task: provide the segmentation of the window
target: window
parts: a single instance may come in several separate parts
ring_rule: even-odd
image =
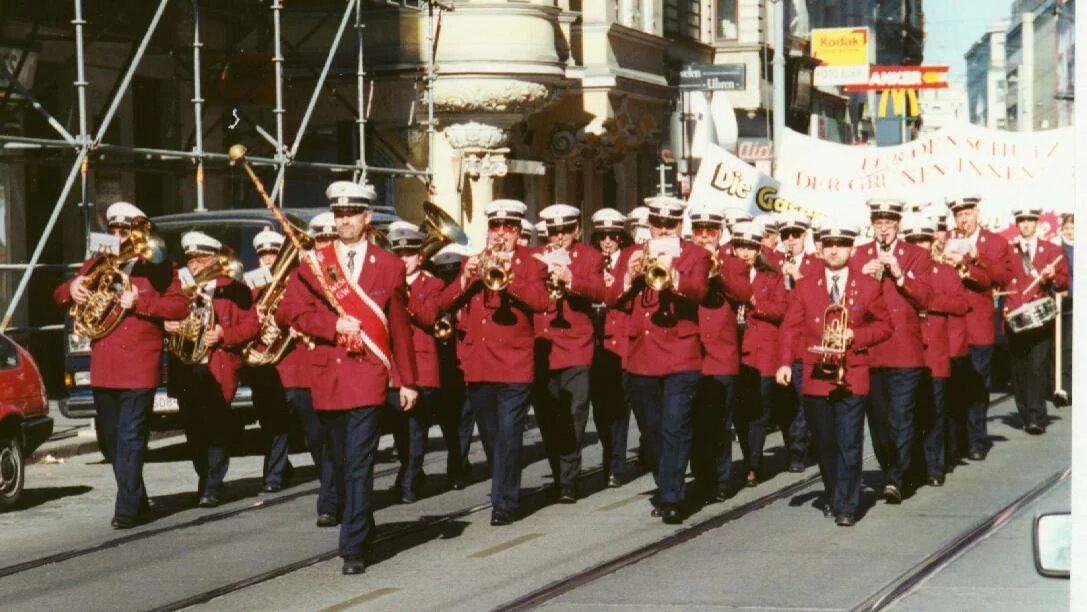
[[[734,40],[738,38],[738,0],[715,0],[715,8],[714,35],[715,39]]]
[[[666,38],[699,40],[701,9],[701,0],[664,0],[663,11],[663,33]]]
[[[10,340],[6,337],[0,336],[0,370],[5,370],[14,368],[19,365],[19,359],[17,350]]]

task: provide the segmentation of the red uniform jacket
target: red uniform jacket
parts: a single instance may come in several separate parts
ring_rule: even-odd
[[[804,278],[817,276],[821,277],[824,275],[825,267],[823,260],[817,257],[812,253],[805,253],[800,261],[799,271],[800,278]],[[795,359],[802,361],[807,351],[807,348],[801,340],[796,347],[796,352]],[[800,279],[794,279],[790,282],[786,282],[788,289],[790,285],[794,286]]]
[[[949,343],[949,353],[952,358],[964,357],[969,354],[969,346],[967,340],[967,325],[966,321],[970,308],[968,302],[966,305],[967,314],[961,316],[949,315],[947,319],[947,323]],[[963,299],[966,300],[965,288],[963,288]]]
[[[779,364],[777,352],[779,332],[779,327],[784,317],[787,306],[787,293],[784,287],[783,277],[779,273],[756,266],[757,271],[752,282],[752,297],[744,307],[746,329],[743,336],[741,362],[746,366],[757,369],[762,377],[774,377]]]
[[[344,345],[336,343],[336,324],[339,316],[329,303],[309,264],[302,262],[295,271],[277,311],[277,321],[289,325],[311,337],[317,346],[309,355],[312,399],[316,410],[343,410],[384,405],[391,375],[382,362],[368,350],[350,355]],[[398,258],[373,244],[368,244],[356,283],[382,310],[386,317],[391,345],[390,365],[403,385],[415,387],[417,380],[408,313],[406,307],[407,293],[403,263]]]
[[[1011,272],[1009,268],[1010,256],[1008,245],[1005,239],[987,230],[979,228],[976,246],[978,253],[977,258],[967,257],[967,274],[963,279],[970,310],[966,316],[967,340],[969,345],[992,345],[995,341],[995,308],[992,292],[1005,287],[1010,280]]]
[[[857,395],[867,395],[869,387],[869,349],[891,337],[890,314],[885,304],[879,283],[870,277],[855,274],[851,270],[841,304],[847,308],[849,328],[854,331],[854,340],[845,353],[845,386],[848,391]],[[795,347],[800,341],[808,347],[821,345],[824,312],[831,302],[824,275],[803,278],[791,292],[785,317],[781,325],[779,347],[779,366],[790,366],[795,356]],[[835,381],[812,377],[817,358],[816,354],[805,351],[803,389],[805,395],[826,397],[836,388]]]
[[[627,334],[628,313],[620,309],[608,307],[606,311],[602,341],[601,346],[619,357],[621,361],[621,366],[625,371],[629,342],[629,338]],[[613,256],[612,274],[614,272],[621,253],[616,252]],[[621,282],[620,278],[615,282]]]
[[[252,306],[252,295],[250,289],[245,285],[226,277],[217,278],[212,301],[217,323],[223,330],[223,340],[210,349],[207,363],[208,369],[218,384],[222,399],[228,403],[232,401],[237,389],[239,374],[244,362],[241,352],[249,341],[258,336],[260,323]],[[191,376],[194,367],[183,363],[171,356],[168,384],[170,395],[177,397],[190,390],[194,382]]]
[[[514,278],[504,292],[494,292],[484,289],[478,278],[462,288],[460,280],[454,280],[440,294],[438,309],[447,310],[459,298],[467,301],[460,311],[458,326],[466,332],[459,352],[466,382],[531,383],[534,377],[534,345],[533,314],[544,311],[548,307],[549,299],[546,288],[547,268],[525,247],[519,246],[513,251],[510,270]]]
[[[436,388],[440,386],[437,346],[433,333],[433,327],[438,315],[438,298],[445,286],[445,282],[424,271],[419,273],[409,286],[407,307],[412,325],[412,344],[414,349],[418,381],[418,386]]]
[[[545,340],[549,348],[548,365],[552,371],[570,367],[591,365],[594,347],[593,328],[593,303],[604,301],[604,282],[603,278],[604,258],[600,252],[585,243],[574,243],[570,250],[572,283],[563,301],[563,319],[569,323],[569,328],[557,328],[552,325],[558,314],[556,301],[550,300],[546,312],[536,314],[533,320],[538,336]]]
[[[1069,280],[1068,265],[1061,247],[1039,239],[1031,262],[1036,272],[1040,274],[1042,270],[1060,257],[1060,261],[1054,265],[1055,275],[1051,281],[1038,281],[1027,294],[1022,293],[1036,278],[1025,270],[1022,258],[1022,252],[1019,240],[1009,241],[1009,254],[1008,267],[1010,271],[1010,279],[1006,286],[1009,293],[1004,297],[1003,312],[1004,317],[1024,304],[1069,288]]]
[[[929,252],[898,238],[892,248],[903,273],[901,287],[889,273],[885,273],[881,282],[884,302],[890,313],[893,335],[885,342],[872,348],[870,352],[870,367],[922,368],[924,364],[924,351],[919,313],[926,308],[931,292],[931,256]],[[862,267],[868,262],[877,258],[877,245],[873,242],[858,247],[850,261],[850,276],[859,275]]]
[[[180,290],[180,283],[173,271],[173,265],[168,262],[153,264],[141,261],[134,265],[130,276],[131,282],[139,293],[133,309],[110,334],[91,343],[91,387],[119,389],[145,389],[158,387],[162,381],[161,362],[164,335],[162,321],[184,318],[188,311],[187,301]],[[53,298],[57,304],[67,306],[71,301],[70,287],[74,277],[56,288]],[[93,258],[83,262],[79,275],[85,274],[97,259]]]
[[[961,330],[965,329],[961,325],[968,310],[965,292],[957,273],[952,267],[946,264],[933,262],[931,276],[932,294],[922,320],[922,336],[924,344],[925,365],[936,379],[950,377],[951,340],[952,332],[951,323],[952,318],[959,322]],[[965,347],[965,336],[960,332],[961,337],[954,339]]]
[[[722,248],[718,249],[719,275],[710,281],[706,295],[699,307],[699,329],[703,354],[701,370],[703,375],[737,375],[739,371],[738,320],[738,306],[749,301],[753,292],[747,273],[747,266],[739,259]]]
[[[631,246],[622,251],[615,273],[616,281],[606,292],[606,301],[609,306],[625,310],[629,315],[627,331],[630,340],[626,370],[633,374],[647,376],[662,376],[685,371],[700,371],[702,359],[698,320],[698,306],[706,296],[710,263],[709,254],[705,249],[687,241],[681,241],[681,253],[673,262],[673,274],[678,275],[678,288],[659,293],[646,287],[639,277],[628,291],[622,287],[631,254],[643,246]],[[656,316],[659,310],[664,316]]]

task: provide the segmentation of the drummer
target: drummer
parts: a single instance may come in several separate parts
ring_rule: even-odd
[[[1033,435],[1044,434],[1047,423],[1046,398],[1052,393],[1048,375],[1056,311],[1052,295],[1069,287],[1068,266],[1060,247],[1040,239],[1037,231],[1041,208],[1021,208],[1013,211],[1019,236],[1009,243],[1011,279],[1007,286],[1004,303],[1004,319],[1007,333],[1012,384],[1017,408],[1025,431]]]

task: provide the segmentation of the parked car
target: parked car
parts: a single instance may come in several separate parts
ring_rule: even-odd
[[[180,244],[181,236],[190,231],[202,231],[234,249],[246,271],[257,266],[257,257],[252,244],[253,237],[265,227],[283,231],[271,212],[262,208],[195,212],[160,216],[152,219],[155,233],[165,241],[170,258],[179,264],[184,261]],[[70,395],[58,401],[61,413],[70,418],[94,418],[95,410],[90,384],[90,340],[74,333],[70,319],[66,323],[65,344],[65,383]],[[151,427],[157,430],[172,429],[178,426],[178,401],[167,394],[167,352],[164,344],[162,359],[162,380],[155,394]],[[246,384],[240,384],[231,407],[241,412],[243,420],[248,418],[246,411],[252,410],[252,391]],[[307,227],[310,219],[325,209],[313,208],[286,209],[286,216],[298,227]],[[396,218],[389,207],[375,207],[373,221],[377,228],[384,230]]]
[[[22,492],[25,478],[25,458],[30,456],[53,433],[53,420],[48,414],[48,400],[44,384],[37,365],[29,353],[6,335],[0,334],[0,510],[10,508],[16,504]]]

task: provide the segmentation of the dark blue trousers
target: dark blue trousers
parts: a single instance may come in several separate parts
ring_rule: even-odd
[[[431,417],[430,412],[435,389],[430,387],[419,388],[419,396],[415,406],[409,412],[404,412],[400,405],[399,388],[390,388],[387,393],[384,417],[386,431],[392,431],[400,465],[397,481],[405,494],[413,495],[421,484],[421,479]]]
[[[1025,427],[1034,424],[1044,426],[1048,425],[1047,401],[1053,390],[1050,377],[1050,359],[1052,358],[1054,326],[1050,324],[1041,328],[1017,333],[1008,333],[1008,343],[1011,379],[1017,410]]]
[[[988,437],[987,428],[989,401],[989,389],[991,382],[991,370],[994,345],[969,345],[971,367],[967,372],[964,391],[966,399],[966,420],[968,435],[968,443],[971,450],[989,451],[992,444]]]
[[[146,454],[149,431],[149,420],[151,415],[155,389],[113,389],[96,387],[92,389],[96,411],[95,424],[101,442],[106,448],[102,449],[104,455],[111,462],[117,486],[114,517],[135,518],[147,504],[147,495],[142,472]]]
[[[684,479],[691,450],[692,432],[691,423],[694,400],[701,374],[697,370],[680,372],[658,377],[629,374],[631,397],[635,414],[641,414],[640,425],[644,423],[647,441],[659,450],[654,454],[659,457],[657,473],[658,494],[655,501],[657,505],[677,505],[683,500]]]
[[[774,402],[775,392],[774,378],[762,377],[757,369],[741,365],[738,383],[735,417],[736,429],[740,445],[748,470],[758,472],[761,468],[766,435],[766,425]]]
[[[916,406],[923,368],[870,368],[870,391],[867,404],[869,427],[877,460],[888,479],[888,483],[902,489],[909,469],[913,447]]]
[[[475,423],[472,408],[467,399],[467,392],[463,374],[458,365],[453,347],[439,346],[439,361],[441,386],[436,390],[432,415],[438,422],[447,451],[447,461],[446,474],[450,481],[470,474],[469,454]]]
[[[332,459],[334,478],[342,482],[344,497],[344,506],[339,539],[339,553],[341,557],[359,556],[367,553],[374,537],[373,496],[374,464],[379,434],[378,419],[380,406],[369,406],[346,410],[327,410],[318,412]]]
[[[313,407],[310,388],[288,388],[285,395],[287,403],[293,415],[301,424],[310,454],[319,476],[320,485],[316,509],[318,514],[332,514],[338,517],[342,514],[343,501],[341,491],[333,475],[333,466],[330,453],[327,449],[320,419]]]
[[[228,404],[222,396],[219,384],[214,378],[206,364],[199,364],[192,367],[190,383],[178,397],[181,417],[195,471],[198,477],[198,493],[203,496],[218,496],[229,466],[229,441],[235,430],[235,423]]]
[[[693,446],[691,460],[692,470],[696,480],[703,492],[710,496],[727,491],[732,475],[732,424],[735,396],[735,381],[732,375],[717,375],[713,376],[702,376],[695,401],[692,432]]]
[[[623,376],[620,357],[611,351],[599,348],[595,352],[590,376],[592,381],[590,390],[594,421],[602,448],[603,464],[609,474],[621,477],[625,469],[630,417],[630,405],[627,400],[622,382]]]
[[[249,376],[254,404],[258,417],[265,450],[263,476],[265,485],[280,486],[285,485],[285,475],[289,465],[288,435],[290,428],[290,411],[283,388],[273,366],[264,366]]]
[[[945,389],[945,435],[946,457],[951,460],[953,465],[957,458],[965,455],[969,447],[968,406],[969,400],[967,390],[970,378],[973,374],[973,367],[969,355],[951,358],[951,376]]]
[[[784,443],[789,459],[798,459],[803,461],[808,454],[811,436],[805,415],[803,395],[803,363],[800,359],[792,363],[792,396],[785,389],[779,390],[780,398],[779,404],[782,408],[781,428],[783,433]]]
[[[913,472],[919,475],[923,474],[929,478],[944,478],[946,469],[946,401],[946,389],[949,378],[933,377],[929,369],[924,368],[918,397],[917,424],[914,458],[915,464]]]
[[[805,396],[804,401],[807,422],[810,426],[828,502],[835,513],[855,514],[859,508],[862,479],[865,396],[846,394],[832,400],[825,397]]]
[[[492,468],[491,501],[494,510],[514,512],[518,509],[522,468],[521,461],[524,428],[531,390],[531,383],[468,383],[468,394],[486,453]]]
[[[544,440],[550,463],[558,466],[557,482],[564,487],[575,486],[581,466],[581,453],[583,437],[589,414],[590,366],[575,366],[547,372],[540,394],[544,395],[535,407],[542,434],[545,430],[549,433]],[[544,419],[549,423],[545,428]]]

